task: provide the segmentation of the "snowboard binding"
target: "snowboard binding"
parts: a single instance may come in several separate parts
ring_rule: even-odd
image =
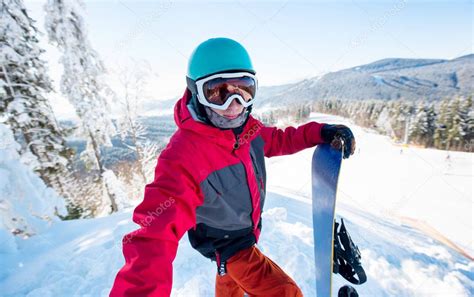
[[[361,263],[361,255],[359,249],[353,242],[345,227],[343,219],[341,217],[341,224],[335,221],[334,232],[333,266],[333,273],[338,274],[338,273],[348,281],[354,284],[361,284],[366,282],[367,278]]]
[[[341,287],[338,292],[338,297],[359,297],[358,293],[357,292],[353,287],[346,285],[342,287]]]

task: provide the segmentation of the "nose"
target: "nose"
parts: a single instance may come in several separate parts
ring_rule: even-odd
[[[234,98],[229,106],[229,108],[240,108],[242,106],[240,102],[236,97],[235,100]]]
[[[239,100],[237,99],[233,99],[231,103],[227,109],[227,111],[234,113],[240,113],[243,107]]]

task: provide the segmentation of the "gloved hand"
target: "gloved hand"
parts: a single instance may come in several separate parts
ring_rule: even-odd
[[[356,141],[352,132],[347,126],[341,125],[337,125],[325,124],[321,129],[321,137],[326,143],[330,143],[333,148],[340,150],[344,143],[344,158],[347,158],[354,153],[356,145]]]

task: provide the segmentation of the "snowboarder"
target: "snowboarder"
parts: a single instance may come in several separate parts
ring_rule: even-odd
[[[244,292],[251,296],[303,296],[297,285],[280,267],[267,257],[256,247],[262,226],[261,213],[264,205],[266,192],[266,175],[264,158],[292,154],[321,143],[329,143],[338,148],[344,145],[345,159],[355,151],[355,142],[351,129],[342,125],[333,125],[311,122],[297,127],[288,127],[284,130],[266,126],[250,115],[257,91],[257,80],[255,71],[248,53],[240,43],[228,38],[212,38],[200,44],[190,56],[187,73],[187,87],[182,98],[175,105],[175,120],[178,128],[159,157],[153,182],[145,186],[144,200],[134,210],[133,221],[141,226],[138,230],[126,235],[123,240],[123,252],[126,263],[117,274],[110,296],[169,296],[172,288],[173,263],[181,237],[187,232],[192,247],[208,258],[216,262],[217,268],[215,287],[216,296],[243,296]]]

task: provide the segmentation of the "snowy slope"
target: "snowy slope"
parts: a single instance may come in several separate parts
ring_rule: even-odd
[[[393,144],[385,137],[354,127],[360,150],[343,164],[337,213],[345,218],[347,228],[361,249],[363,262],[369,281],[358,288],[361,296],[472,296],[474,292],[474,263],[458,251],[472,256],[472,153],[451,153],[447,162],[445,152],[421,149],[401,148]],[[116,273],[123,264],[120,242],[123,235],[137,228],[130,221],[131,211],[104,218],[56,223],[48,231],[29,240],[16,239],[16,247],[0,250],[3,270],[0,276],[0,292],[5,296],[107,296]],[[306,296],[315,296],[311,210],[309,198],[310,188],[310,164],[312,149],[294,155],[267,159],[268,189],[260,248],[286,270],[299,284]],[[186,236],[182,239],[175,264],[173,296],[213,296],[215,265],[192,249]],[[344,119],[314,115],[313,120],[340,122]],[[345,283],[341,277],[335,275],[335,288]],[[439,241],[440,236],[450,241],[458,250],[448,247],[445,241]],[[421,228],[415,222],[422,222],[431,228]],[[434,238],[433,229],[439,233]]]
[[[407,217],[426,223],[445,235],[474,257],[474,251],[472,233],[473,173],[473,153],[449,152],[431,149],[407,148],[393,144],[389,138],[353,125],[343,118],[313,114],[313,120],[330,123],[343,123],[352,127],[357,141],[357,148],[354,156],[344,161],[339,184],[340,202],[381,217],[401,220]],[[294,172],[310,172],[312,150],[307,150],[296,155],[267,159],[269,190],[288,194],[294,193],[299,196],[309,198],[311,194],[310,175],[304,177],[291,173],[295,167]],[[290,173],[285,174],[286,168],[291,168]]]

